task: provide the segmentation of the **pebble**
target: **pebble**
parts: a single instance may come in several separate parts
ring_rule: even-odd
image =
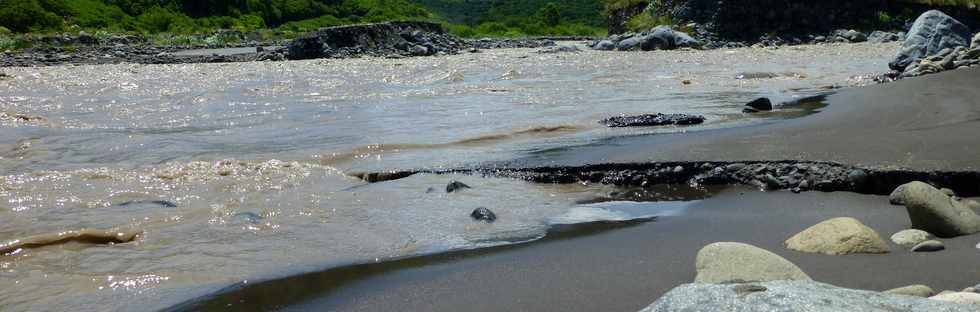
[[[942,242],[934,240],[929,240],[918,244],[912,248],[912,252],[932,252],[944,250],[946,248]]]

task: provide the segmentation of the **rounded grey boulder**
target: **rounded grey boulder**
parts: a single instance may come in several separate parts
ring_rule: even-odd
[[[809,276],[798,267],[789,261],[771,252],[748,244],[732,242],[717,242],[704,247],[697,253],[695,283],[720,283],[783,280],[810,280]]]
[[[901,190],[897,197],[901,198],[904,202],[913,228],[923,230],[937,236],[946,238],[972,234],[980,232],[980,217],[963,203],[954,200],[941,191],[923,182],[912,182],[899,187]]]
[[[894,70],[904,71],[907,66],[916,61],[936,54],[944,49],[969,46],[971,33],[968,27],[955,19],[938,10],[929,10],[918,17],[909,31],[905,41],[894,59],[889,63],[889,67]]]

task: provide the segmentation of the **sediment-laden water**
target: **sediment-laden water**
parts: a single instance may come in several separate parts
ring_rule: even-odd
[[[633,53],[593,52],[542,55],[530,50],[489,50],[477,54],[405,59],[364,59],[222,64],[75,66],[5,69],[11,77],[0,80],[0,243],[27,236],[87,228],[141,230],[138,240],[109,246],[74,242],[18,251],[0,258],[0,304],[7,310],[147,310],[164,308],[242,281],[254,281],[352,263],[528,241],[542,237],[551,225],[646,216],[631,205],[589,203],[613,189],[599,185],[538,185],[512,180],[466,176],[424,175],[369,185],[344,173],[389,169],[448,168],[513,158],[534,151],[610,137],[730,127],[799,115],[793,112],[752,116],[740,113],[744,103],[762,95],[781,102],[842,87],[871,83],[867,75],[885,70],[896,45],[853,44],[757,49]],[[614,115],[658,113],[704,114],[708,122],[697,127],[607,129],[597,121]],[[489,207],[499,217],[495,223],[474,222],[468,215],[476,207]],[[455,178],[473,187],[447,195],[444,185]]]

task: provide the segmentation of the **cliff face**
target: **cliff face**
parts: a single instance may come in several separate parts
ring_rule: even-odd
[[[892,0],[822,0],[818,1],[800,0],[656,0],[657,4],[653,7],[654,14],[671,17],[674,22],[695,22],[709,26],[716,32],[724,37],[736,39],[756,38],[764,34],[809,34],[824,33],[841,28],[858,28],[878,19],[879,12],[886,12],[893,16],[911,15],[912,18],[930,9],[939,9],[975,27],[980,18],[977,10],[964,7],[940,7],[918,3],[911,3]],[[628,20],[629,17],[615,16],[615,20]],[[612,26],[609,33],[614,33]]]

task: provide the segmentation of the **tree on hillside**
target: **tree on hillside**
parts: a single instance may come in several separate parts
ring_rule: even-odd
[[[554,2],[549,2],[539,10],[539,14],[541,17],[545,25],[550,26],[558,26],[561,22],[561,11],[558,5]]]

